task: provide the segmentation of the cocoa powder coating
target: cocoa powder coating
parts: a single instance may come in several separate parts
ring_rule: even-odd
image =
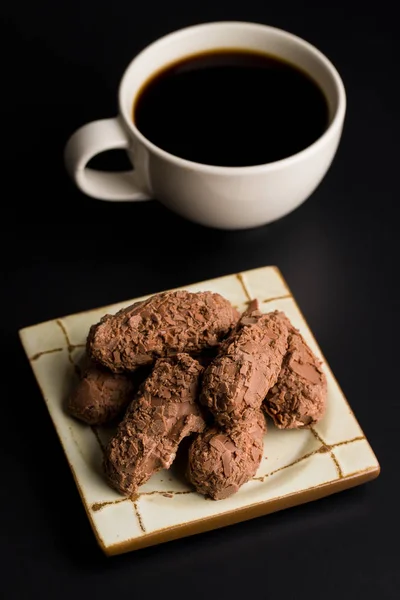
[[[94,365],[90,365],[85,372],[81,380],[70,396],[67,403],[67,410],[69,414],[90,425],[101,425],[113,420],[119,416],[133,399],[136,390],[138,386],[133,378],[122,374],[116,374],[98,367]]]
[[[264,409],[271,417],[278,428],[285,429],[310,427],[319,421],[325,413],[327,390],[327,383],[325,375],[321,368],[321,363],[314,354],[298,331],[291,326],[288,341],[288,347],[277,382],[269,391],[263,405]]]
[[[288,322],[284,314],[277,311],[266,314],[251,309],[244,313],[237,326],[228,339],[221,343],[218,356],[205,371],[201,396],[201,402],[210,409],[219,425],[224,426],[234,426],[238,421],[246,419],[247,412],[259,409],[268,391],[276,382],[280,372],[283,358],[287,350],[288,328]]]
[[[260,410],[249,413],[245,421],[229,429],[224,429],[213,427],[207,429],[192,442],[189,452],[189,462],[187,472],[187,478],[194,486],[198,492],[217,500],[224,499],[238,491],[240,487],[254,476],[262,459],[263,451],[263,438],[266,428],[265,418]]]
[[[116,315],[105,315],[98,324],[92,326],[87,339],[88,354],[96,361],[115,372],[131,371],[142,365],[152,364],[156,358],[169,356],[182,352],[196,355],[206,349],[214,347],[228,334],[239,318],[239,314],[228,301],[218,294],[207,292],[192,293],[185,291],[178,291],[159,294],[120,310]]]
[[[115,436],[111,439],[106,449],[104,460],[104,471],[111,486],[124,495],[130,496],[156,472],[163,468],[168,469],[174,460],[178,446],[183,438],[195,432],[200,432],[205,428],[205,424],[196,400],[198,394],[200,379],[203,369],[199,363],[186,354],[179,354],[174,357],[157,360],[152,373],[142,385],[137,396],[128,408]]]

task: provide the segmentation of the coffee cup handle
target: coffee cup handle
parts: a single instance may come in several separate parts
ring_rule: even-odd
[[[86,124],[72,134],[66,145],[64,153],[65,164],[68,172],[79,189],[87,195],[97,199],[111,201],[140,201],[152,199],[149,195],[138,183],[136,171],[132,170],[123,172],[108,172],[87,168],[88,162],[96,155],[102,152],[115,149],[129,149],[129,140],[118,118],[110,118],[96,121]]]

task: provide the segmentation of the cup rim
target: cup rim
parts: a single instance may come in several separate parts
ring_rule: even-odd
[[[279,169],[296,163],[306,158],[316,152],[336,134],[337,130],[341,128],[344,120],[346,109],[346,94],[343,82],[339,73],[330,60],[316,47],[302,38],[283,29],[255,22],[239,21],[215,21],[190,26],[176,30],[151,42],[133,58],[124,71],[119,87],[118,96],[119,110],[126,126],[147,149],[161,158],[173,163],[177,166],[188,168],[204,173],[227,175],[236,175],[255,174]],[[152,142],[141,133],[124,108],[122,94],[130,71],[136,61],[151,48],[161,46],[164,42],[201,29],[216,28],[228,25],[241,26],[251,30],[258,29],[266,32],[271,31],[282,35],[299,44],[317,57],[329,73],[335,85],[338,96],[337,107],[332,119],[327,128],[321,136],[311,144],[299,152],[279,160],[258,165],[242,166],[223,166],[206,164],[185,159],[164,150]]]

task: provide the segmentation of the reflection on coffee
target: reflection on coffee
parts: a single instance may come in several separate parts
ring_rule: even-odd
[[[307,74],[293,65],[273,56],[248,51],[229,49],[193,55],[168,66],[157,73],[145,83],[138,95],[133,107],[133,121],[141,133],[155,145],[176,156],[203,164],[225,166],[248,166],[269,163],[292,155],[306,148],[323,134],[329,123],[328,108],[326,98],[317,83]]]

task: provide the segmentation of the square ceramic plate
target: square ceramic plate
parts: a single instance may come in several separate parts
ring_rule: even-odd
[[[161,471],[140,488],[140,494],[134,499],[125,499],[106,485],[101,468],[103,447],[110,435],[110,430],[86,426],[69,417],[63,410],[64,401],[77,381],[77,373],[89,327],[107,312],[112,313],[140,298],[43,323],[20,330],[20,337],[63,447],[97,540],[104,552],[112,555],[235,523],[320,498],[378,477],[380,467],[375,456],[278,269],[274,267],[265,267],[188,286],[184,288],[191,291],[210,290],[224,295],[240,310],[244,310],[249,300],[258,297],[263,313],[278,309],[285,312],[323,362],[328,381],[328,401],[326,415],[320,423],[311,429],[282,431],[270,424],[265,440],[265,455],[255,477],[230,498],[219,501],[209,500],[198,494],[185,482],[181,470],[175,465],[168,471]]]

